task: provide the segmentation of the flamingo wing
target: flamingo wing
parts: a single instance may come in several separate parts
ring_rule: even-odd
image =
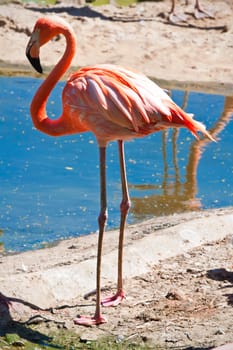
[[[117,139],[129,139],[133,137],[139,137],[169,127],[173,127],[186,126],[196,137],[196,131],[200,130],[205,133],[205,129],[203,125],[193,120],[191,116],[182,111],[161,88],[145,76],[113,65],[99,65],[81,69],[72,75],[68,81],[64,93],[68,98],[65,103],[72,105],[73,109],[77,111],[78,116],[87,129],[93,131],[97,138],[107,141]]]

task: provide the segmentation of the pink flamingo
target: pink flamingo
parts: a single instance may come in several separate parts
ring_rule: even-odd
[[[200,0],[195,0],[194,11],[194,15],[196,19],[198,19],[208,17],[214,19],[215,17],[207,11],[202,8],[201,7],[199,1]],[[172,4],[172,5],[169,16],[169,20],[170,22],[175,24],[178,22],[184,22],[187,20],[185,15],[179,15],[175,13],[175,0],[171,0]],[[186,4],[188,1],[186,0]]]
[[[213,140],[212,136],[206,131],[204,125],[194,120],[173,102],[163,90],[145,76],[123,68],[112,65],[97,65],[83,68],[74,73],[69,77],[62,94],[63,108],[61,116],[55,120],[49,119],[46,113],[46,102],[54,86],[69,67],[76,51],[76,41],[74,31],[66,22],[58,18],[40,18],[35,25],[29,42],[26,49],[26,54],[32,65],[38,72],[42,72],[39,56],[40,47],[59,34],[64,34],[66,41],[66,48],[62,57],[39,88],[32,101],[30,109],[32,119],[36,128],[45,133],[54,136],[65,135],[90,131],[95,135],[99,146],[100,162],[100,213],[98,218],[99,228],[97,255],[96,290],[96,309],[93,317],[89,316],[80,316],[73,321],[77,324],[86,325],[100,324],[106,322],[106,318],[101,314],[101,306],[117,306],[124,298],[122,271],[123,239],[126,219],[130,206],[130,201],[126,176],[124,153],[124,141],[140,137],[171,127],[187,127],[197,138],[197,131],[201,131],[204,135]],[[106,298],[101,301],[101,290],[100,286],[101,270],[102,243],[107,217],[106,180],[106,149],[108,142],[118,140],[122,192],[122,200],[120,206],[121,219],[120,224],[118,256],[118,270],[117,291],[115,295]]]

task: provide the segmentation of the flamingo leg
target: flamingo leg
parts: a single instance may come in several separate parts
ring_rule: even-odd
[[[100,284],[101,274],[102,247],[104,231],[108,215],[107,210],[107,206],[106,183],[106,147],[99,147],[100,155],[100,199],[101,207],[99,217],[98,219],[99,227],[98,245],[97,252],[97,259],[96,282],[96,308],[95,313],[93,317],[89,316],[81,315],[74,320],[75,324],[88,326],[101,324],[107,322],[106,318],[101,315],[101,288]]]
[[[122,271],[123,253],[123,249],[124,233],[126,220],[128,212],[130,208],[130,201],[128,187],[127,183],[126,172],[124,152],[124,144],[121,139],[118,143],[119,154],[120,166],[121,179],[122,187],[122,200],[120,206],[121,217],[120,226],[119,236],[118,253],[118,272],[117,287],[117,291],[115,295],[102,299],[101,304],[104,306],[116,306],[124,299],[125,295],[123,291],[123,276]]]

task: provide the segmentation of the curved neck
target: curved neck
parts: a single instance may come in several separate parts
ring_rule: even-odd
[[[56,84],[66,71],[69,67],[74,56],[76,52],[76,42],[74,33],[70,30],[66,28],[61,28],[60,33],[64,35],[66,39],[66,48],[64,53],[61,59],[53,69],[45,80],[41,85],[37,91],[32,101],[30,109],[31,114],[33,122],[36,128],[45,133],[54,136],[69,134],[68,125],[64,124],[63,114],[57,119],[53,120],[48,118],[46,111],[46,104],[49,96]]]

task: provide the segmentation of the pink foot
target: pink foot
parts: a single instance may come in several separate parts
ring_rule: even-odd
[[[208,18],[215,19],[214,15],[209,12],[206,11],[201,9],[195,8],[194,15],[195,18],[198,19]]]
[[[112,306],[116,306],[121,303],[122,300],[124,299],[125,295],[123,291],[119,291],[121,292],[117,292],[115,295],[102,299],[101,304],[103,306],[107,307]]]
[[[180,14],[170,13],[169,18],[168,17],[169,22],[176,25],[177,24],[181,22],[187,22],[187,16],[184,15],[186,14]]]
[[[77,325],[89,326],[102,324],[107,322],[107,319],[101,315],[97,317],[96,316],[92,317],[90,316],[80,315],[80,316],[74,319],[74,323]]]

